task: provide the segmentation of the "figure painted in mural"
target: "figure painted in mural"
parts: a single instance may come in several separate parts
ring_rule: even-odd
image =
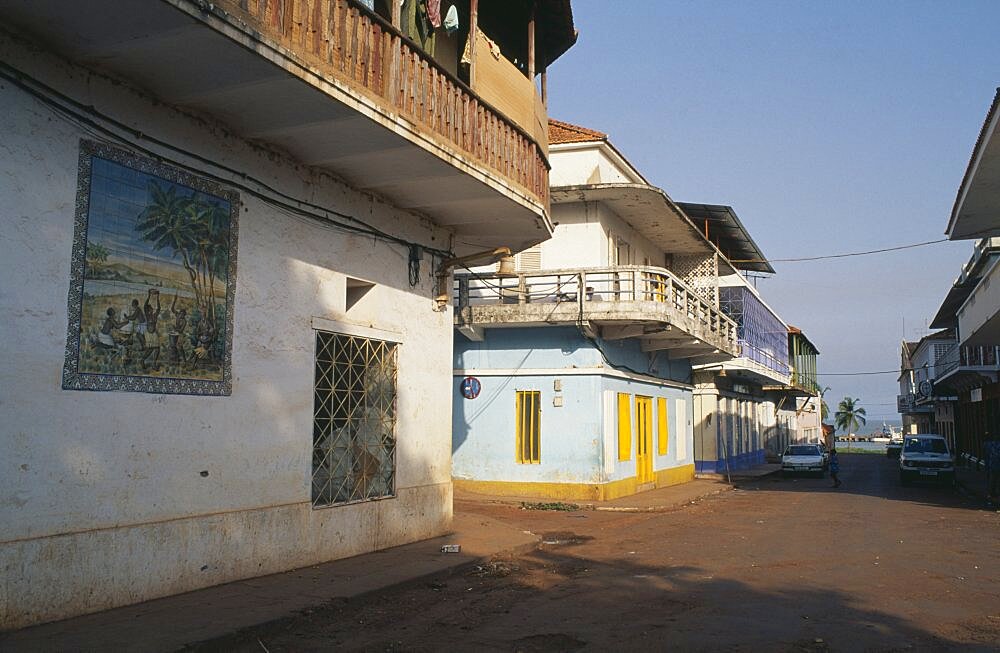
[[[94,344],[97,348],[104,349],[118,349],[119,345],[114,338],[114,331],[128,324],[128,319],[118,321],[116,309],[109,306],[106,312],[106,318],[97,336],[97,340]]]
[[[140,307],[138,299],[133,299],[131,303],[131,309],[124,317],[132,323],[131,331],[134,338],[142,349],[145,349],[146,320],[144,310]]]
[[[146,324],[145,345],[143,356],[143,362],[147,361],[152,355],[153,359],[152,364],[154,369],[158,369],[158,365],[161,345],[158,329],[158,323],[161,311],[159,296],[159,290],[149,288],[143,309]],[[155,309],[150,302],[155,298]]]
[[[183,362],[188,359],[187,348],[188,350],[187,331],[188,321],[186,308],[181,307],[177,308],[177,294],[175,294],[171,304],[170,311],[174,317],[174,321],[169,336],[170,359],[174,362]]]
[[[206,316],[202,316],[197,325],[197,346],[193,353],[193,359],[200,361],[208,361],[212,359],[212,349],[215,338],[215,328],[211,321]]]
[[[835,448],[830,449],[829,469],[831,477],[834,482],[832,487],[836,488],[841,486],[841,482],[839,478],[839,472],[840,468],[839,463],[839,457]]]

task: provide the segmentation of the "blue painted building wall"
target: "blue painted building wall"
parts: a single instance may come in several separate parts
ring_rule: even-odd
[[[457,333],[454,351],[453,476],[462,480],[563,483],[603,483],[636,476],[636,435],[634,395],[668,398],[669,444],[666,456],[656,455],[656,402],[654,398],[653,441],[654,471],[693,463],[691,428],[693,405],[691,387],[678,385],[689,383],[691,371],[688,362],[642,353],[637,340],[599,341],[603,353],[573,326],[487,330],[485,342],[472,342]],[[517,390],[537,390],[541,392],[540,464],[519,464],[515,459],[516,425],[515,403]],[[628,461],[617,461],[617,425],[615,393],[632,394],[632,453]],[[467,374],[474,375],[481,381],[482,391],[476,399],[465,399],[460,392],[461,379]],[[678,428],[683,429],[685,457],[678,459]],[[623,373],[604,367],[604,356],[621,369],[630,369]],[[652,379],[635,378],[636,373],[674,383],[669,386]],[[561,397],[562,406],[553,406],[555,397]],[[684,417],[678,421],[677,413],[682,406]],[[557,380],[562,390],[555,390]]]

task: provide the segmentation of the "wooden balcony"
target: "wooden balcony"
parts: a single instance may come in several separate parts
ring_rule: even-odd
[[[472,339],[483,339],[485,329],[498,328],[580,325],[587,333],[608,340],[638,338],[644,351],[664,351],[672,358],[686,358],[698,363],[720,362],[740,355],[736,323],[666,269],[646,266],[621,266],[615,267],[534,271],[505,276],[494,274],[457,274],[454,282],[455,322],[459,331]]]
[[[90,0],[86,3],[16,0],[0,0],[0,23],[79,65],[123,79],[167,104],[216,119],[239,137],[285,152],[303,165],[329,171],[355,188],[375,194],[402,209],[423,215],[454,231],[457,253],[502,246],[520,250],[550,236],[547,145],[539,140],[532,123],[545,121],[526,109],[537,105],[533,86],[522,72],[519,89],[532,97],[514,98],[516,119],[442,67],[388,22],[351,0],[151,0],[122,6],[117,0]]]
[[[336,78],[378,101],[396,115],[413,123],[422,134],[441,141],[517,186],[548,208],[548,166],[545,156],[546,144],[537,142],[516,123],[475,94],[468,86],[440,66],[390,24],[359,7],[350,0],[217,0],[216,6],[235,16],[247,27],[315,68],[326,77]]]

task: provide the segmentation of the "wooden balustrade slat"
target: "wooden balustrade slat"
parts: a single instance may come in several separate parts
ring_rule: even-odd
[[[361,84],[367,88],[370,88],[370,82],[369,78],[370,70],[370,62],[372,53],[371,40],[372,34],[371,23],[366,18],[361,25],[361,36],[360,59],[361,66],[360,70],[361,78]]]
[[[323,8],[327,4],[318,0],[313,0],[309,33],[311,52],[314,56],[320,56],[323,50],[322,31],[323,19],[322,21]]]

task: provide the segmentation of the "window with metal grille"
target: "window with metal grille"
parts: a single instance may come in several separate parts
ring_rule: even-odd
[[[516,391],[516,462],[524,464],[540,464],[540,416],[541,412],[540,391]]]
[[[397,364],[397,344],[358,336],[316,331],[312,476],[312,500],[314,508],[395,496],[395,443]]]

